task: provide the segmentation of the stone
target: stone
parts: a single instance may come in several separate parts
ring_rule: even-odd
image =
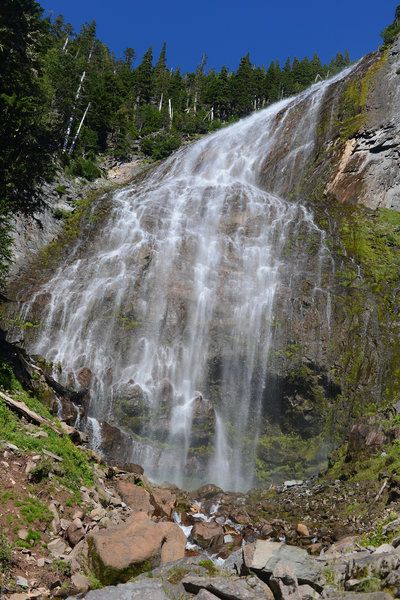
[[[23,528],[18,531],[18,537],[19,539],[24,541],[27,540],[29,533],[29,531],[25,528]]]
[[[238,575],[245,575],[249,574],[249,572],[244,565],[243,558],[243,554],[241,549],[239,549],[229,555],[220,568],[221,570]]]
[[[165,488],[153,488],[151,494],[151,502],[155,509],[155,515],[158,516],[171,518],[171,516],[176,504],[176,497],[169,489]]]
[[[93,373],[92,372],[89,368],[85,367],[84,367],[82,368],[81,368],[77,375],[77,379],[81,387],[85,389],[89,388],[91,385],[93,377]]]
[[[223,494],[223,490],[217,486],[213,484],[205,484],[203,486],[192,492],[191,491],[190,497],[194,499],[205,499],[207,500],[212,499],[221,494]]]
[[[186,536],[178,525],[168,522],[161,522],[157,523],[148,519],[147,513],[136,513],[121,525],[115,526],[90,534],[88,538],[90,562],[95,573],[99,580],[106,585],[126,581],[132,577],[157,566],[183,558],[185,554]]]
[[[395,551],[394,547],[391,544],[385,543],[375,549],[374,554],[380,554],[391,553]]]
[[[104,517],[106,516],[106,510],[103,508],[99,506],[98,506],[90,512],[90,516],[93,520],[98,521],[99,521]]]
[[[77,574],[72,575],[71,580],[72,584],[74,587],[77,593],[86,593],[90,588],[90,583],[87,577],[80,573],[75,573]]]
[[[196,596],[197,599],[200,600],[219,600],[219,598],[213,594],[208,591],[204,589],[202,589]]]
[[[116,485],[117,490],[124,503],[136,512],[144,512],[151,516],[154,512],[154,508],[150,502],[150,495],[148,491],[141,487],[127,480],[119,479]]]
[[[67,529],[67,536],[68,540],[73,547],[84,538],[85,534],[85,530],[83,527],[82,521],[78,518],[76,518],[70,524]]]
[[[169,600],[169,598],[164,591],[162,582],[151,579],[132,582],[111,587],[107,587],[97,590],[90,591],[82,597],[82,600]],[[67,600],[76,600],[76,598],[69,597]]]
[[[61,518],[60,520],[60,524],[61,528],[63,531],[67,531],[68,527],[71,525],[71,521],[67,520],[68,519]]]
[[[27,589],[29,588],[29,584],[27,579],[21,576],[18,576],[16,579],[16,585],[23,588]]]
[[[38,558],[37,561],[37,566],[41,568],[45,566],[45,559],[43,558]]]
[[[224,544],[224,530],[222,526],[215,522],[207,522],[199,521],[194,524],[191,534],[193,541],[200,546],[205,549],[215,550]]]
[[[308,528],[305,524],[301,523],[299,523],[296,528],[296,532],[302,537],[310,537],[310,533]]]
[[[280,600],[289,600],[289,598],[300,600],[298,588],[299,588],[297,577],[289,565],[281,561],[277,563],[269,580],[269,585],[274,595],[275,599]]]
[[[29,600],[30,596],[30,595],[23,593],[15,593],[8,596],[9,600]]]
[[[323,564],[313,557],[308,554],[304,549],[288,545],[282,542],[274,542],[261,540],[257,540],[254,544],[249,544],[244,547],[243,552],[245,564],[247,568],[254,572],[262,578],[271,576],[276,565],[281,561],[289,565],[296,576],[300,584],[308,584],[318,591],[321,591],[324,583],[323,568]]]
[[[268,586],[256,577],[252,576],[243,578],[235,577],[201,577],[189,575],[183,578],[181,583],[186,591],[195,595],[203,589],[215,595],[219,598],[223,598],[229,600],[275,600],[272,592]]]
[[[347,579],[356,579],[370,577],[377,577],[382,579],[388,575],[391,571],[395,571],[400,565],[400,555],[395,551],[391,553],[387,552],[381,553],[356,553],[352,555],[352,560],[348,563],[347,572]]]
[[[51,555],[55,558],[59,558],[67,553],[70,549],[68,545],[60,538],[56,538],[56,539],[49,542],[47,547]]]
[[[362,455],[375,452],[380,448],[384,446],[386,442],[386,436],[381,425],[377,423],[374,417],[364,417],[352,426],[349,436],[347,456],[348,460],[355,460]]]
[[[370,593],[362,592],[339,592],[329,595],[329,600],[393,600],[391,595],[386,592],[368,592]]]
[[[308,585],[303,585],[298,587],[298,592],[301,599],[302,600],[317,600],[321,597],[319,593],[310,586]]]

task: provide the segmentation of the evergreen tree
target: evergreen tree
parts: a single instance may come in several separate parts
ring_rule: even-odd
[[[255,81],[252,62],[251,64],[249,53],[240,60],[240,64],[235,74],[234,87],[234,108],[237,115],[242,116],[249,114],[253,110],[255,94]]]
[[[142,61],[135,72],[135,85],[139,104],[147,104],[152,100],[153,94],[153,52],[152,48],[149,48],[144,55]]]

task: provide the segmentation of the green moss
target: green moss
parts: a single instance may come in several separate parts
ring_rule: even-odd
[[[188,574],[189,574],[189,570],[183,567],[175,566],[176,567],[172,567],[168,573],[167,579],[170,584],[175,585],[176,585],[181,582],[182,579]]]
[[[347,85],[341,99],[340,115],[340,119],[338,123],[339,133],[342,140],[347,140],[355,136],[362,128],[366,122],[367,112],[366,110],[368,97],[376,75],[386,62],[387,58],[387,53],[386,51],[381,54],[379,59],[370,67],[362,78],[358,79],[352,79]]]
[[[200,560],[198,564],[202,567],[206,569],[209,576],[211,577],[216,576],[219,574],[219,570],[211,559],[203,559],[205,560]]]
[[[92,538],[88,538],[90,564],[95,577],[104,585],[114,585],[118,583],[125,583],[143,573],[151,571],[153,567],[150,561],[144,561],[128,567],[124,569],[117,569],[104,564],[96,551],[95,545]]]

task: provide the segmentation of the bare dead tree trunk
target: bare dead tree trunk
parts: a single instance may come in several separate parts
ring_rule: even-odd
[[[173,117],[173,109],[171,99],[169,99],[168,102],[169,114],[170,124],[170,128],[172,127]]]
[[[159,112],[163,111],[162,110],[163,104],[163,93],[161,93],[161,95],[159,103]]]
[[[78,139],[79,135],[85,119],[89,110],[91,103],[89,102],[86,108],[82,118],[79,125],[76,133],[69,150],[69,154],[72,154],[74,148]]]
[[[67,36],[64,44],[62,50],[62,52],[66,52],[66,50],[69,40],[69,36]]]
[[[63,153],[65,153],[67,149],[69,138],[70,136],[76,110],[77,104],[79,100],[81,93],[84,81],[86,77],[86,70],[84,70],[81,76],[71,113],[68,124],[63,146]],[[88,57],[87,64],[89,64],[91,60],[94,48],[94,44],[91,49]]]

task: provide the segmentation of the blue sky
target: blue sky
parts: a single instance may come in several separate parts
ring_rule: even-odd
[[[96,19],[99,37],[120,57],[125,47],[133,46],[139,58],[150,45],[157,56],[163,41],[167,42],[169,67],[181,66],[184,71],[194,69],[204,51],[208,55],[208,67],[220,68],[223,64],[235,69],[241,56],[250,52],[253,63],[268,65],[271,60],[278,59],[282,62],[288,57],[312,55],[315,50],[323,60],[328,60],[338,51],[349,50],[352,59],[356,59],[377,47],[380,42],[379,33],[393,19],[394,11],[400,0],[287,0],[172,0],[40,0],[47,13],[62,14],[77,28],[85,21]]]

